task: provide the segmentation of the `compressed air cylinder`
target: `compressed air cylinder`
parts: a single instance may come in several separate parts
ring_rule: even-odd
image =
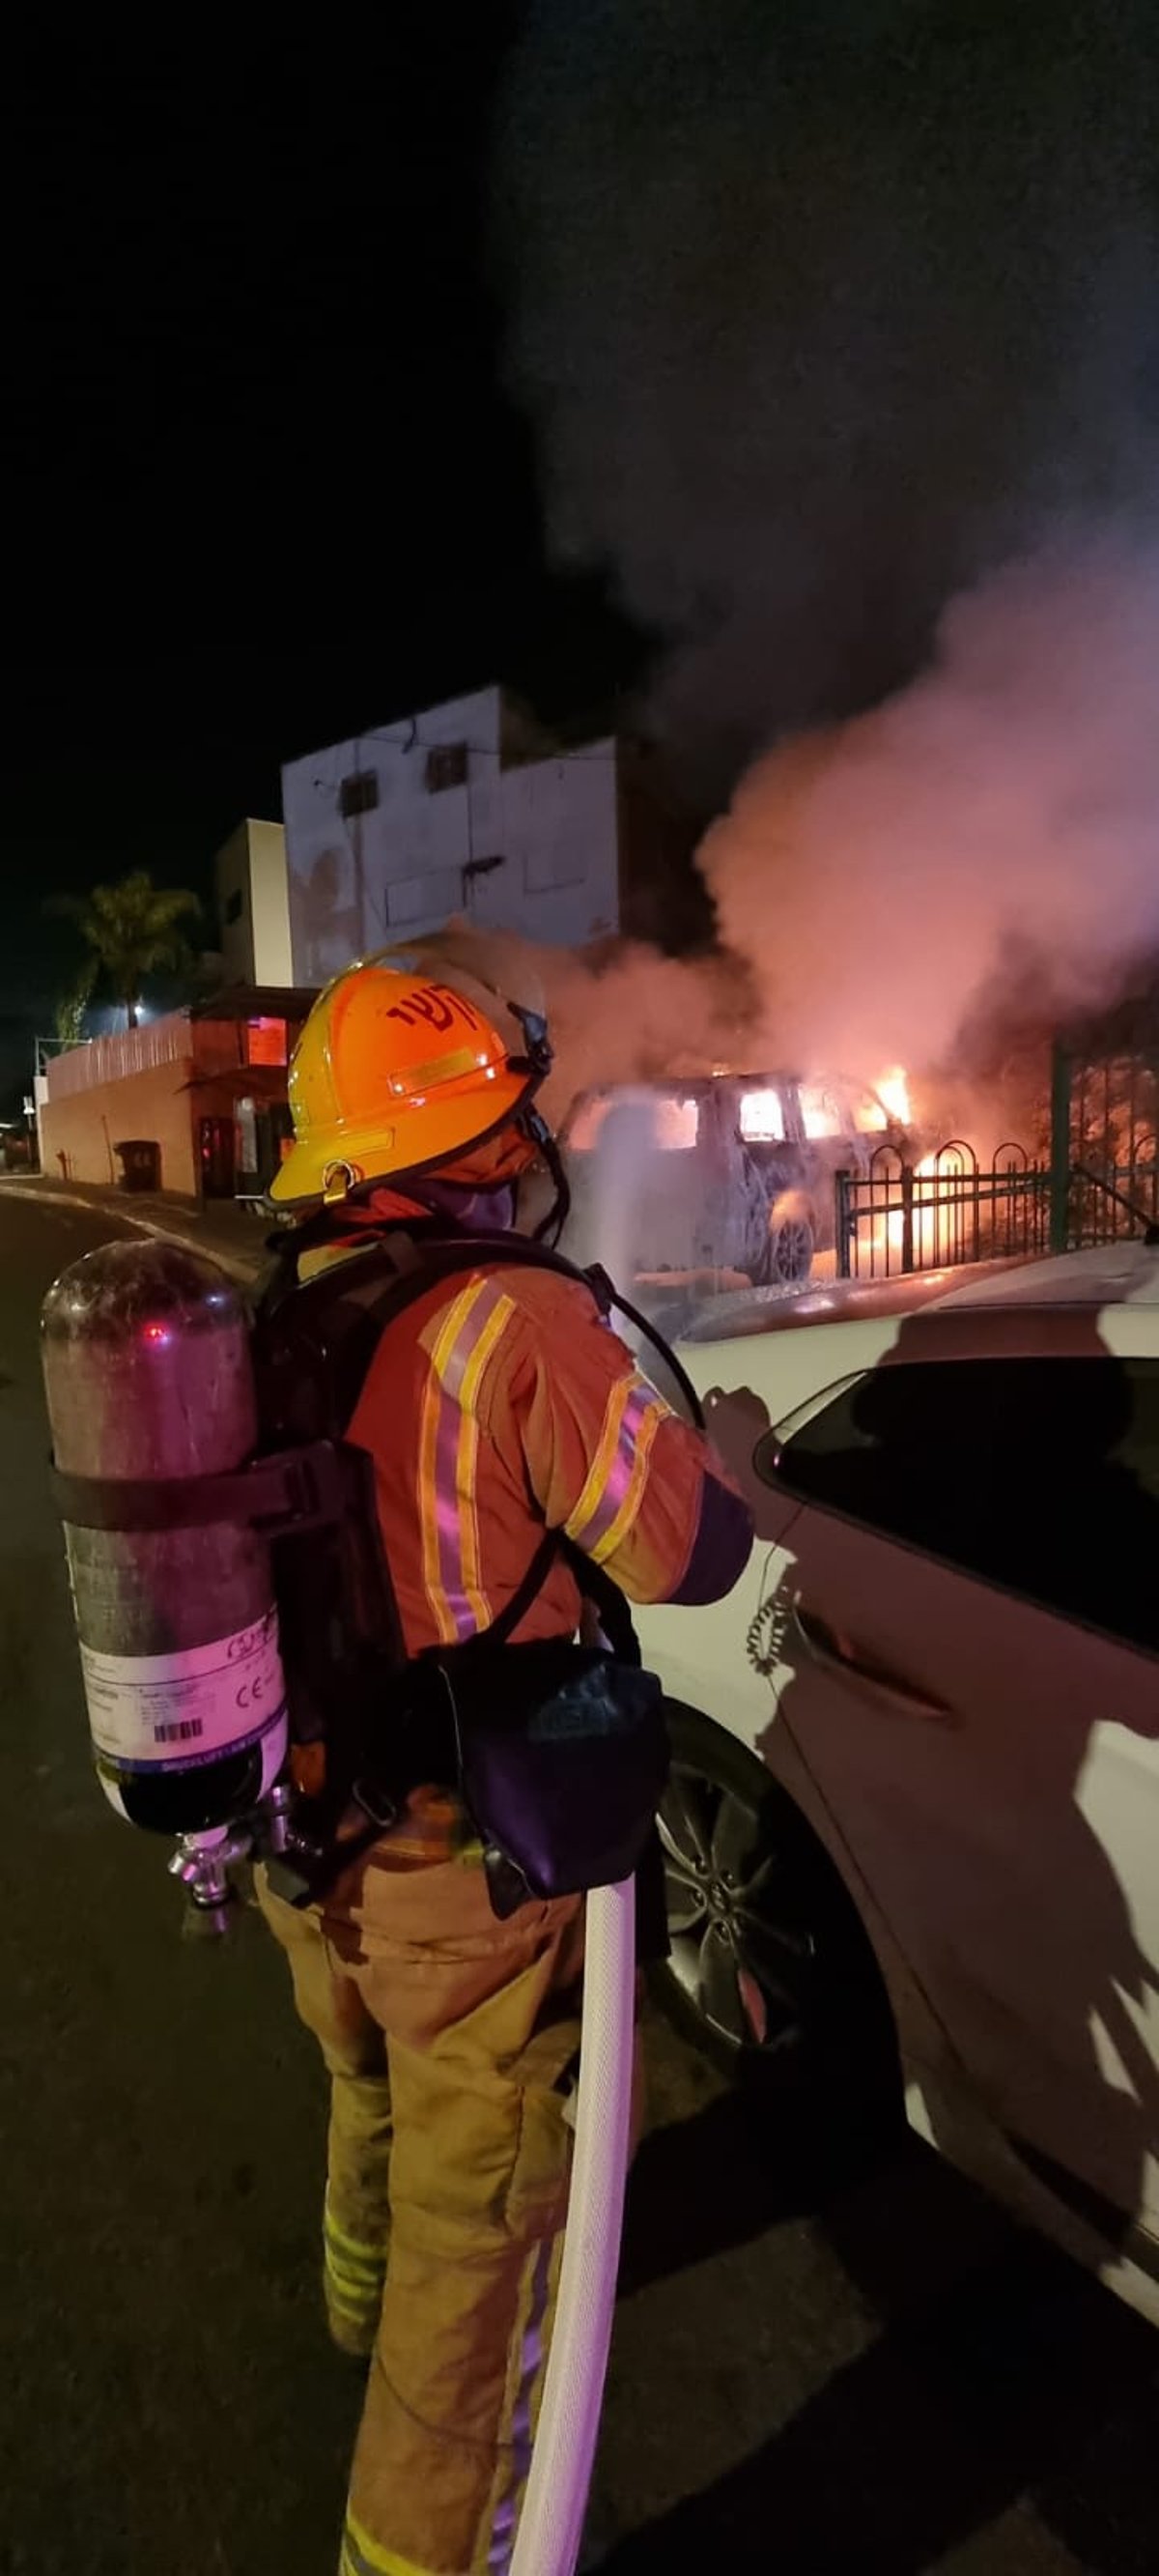
[[[169,1835],[196,1833],[241,1815],[272,1785],[286,1756],[286,1714],[269,1548],[244,1519],[192,1527],[116,1530],[65,1523],[66,1546],[94,1755],[104,1794],[128,1822]],[[195,1480],[239,1467],[252,1455],[258,1434],[247,1317],[238,1291],[219,1264],[169,1241],[109,1243],[73,1265],[53,1284],[42,1310],[42,1356],[55,1463],[65,1475],[98,1479]]]

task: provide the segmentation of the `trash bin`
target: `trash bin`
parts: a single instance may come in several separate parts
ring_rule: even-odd
[[[157,1140],[130,1140],[114,1144],[114,1151],[120,1159],[122,1168],[119,1186],[128,1191],[156,1191],[160,1185],[160,1148]]]

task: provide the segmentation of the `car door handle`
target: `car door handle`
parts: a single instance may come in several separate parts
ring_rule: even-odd
[[[878,1657],[835,1630],[817,1614],[798,1603],[794,1605],[793,1619],[805,1646],[817,1665],[856,1679],[905,1714],[946,1724],[954,1722],[954,1712],[947,1704],[933,1698],[882,1663]]]

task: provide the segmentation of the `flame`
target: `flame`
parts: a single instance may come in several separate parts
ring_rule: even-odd
[[[906,1127],[913,1125],[913,1110],[907,1073],[899,1065],[885,1070],[878,1077],[874,1087],[885,1114],[882,1124],[888,1119]]]
[[[783,1103],[780,1094],[772,1088],[759,1088],[744,1093],[740,1106],[740,1130],[743,1137],[754,1142],[783,1142],[785,1137],[785,1120]]]
[[[946,1193],[940,1186],[944,1178],[939,1154],[931,1151],[914,1166],[915,1182],[932,1184],[924,1190],[915,1189],[912,1227],[915,1261],[918,1267],[934,1267],[945,1242],[945,1232],[948,1221]],[[891,1246],[900,1252],[904,1239],[904,1216],[900,1213],[891,1213],[886,1220],[886,1230]]]

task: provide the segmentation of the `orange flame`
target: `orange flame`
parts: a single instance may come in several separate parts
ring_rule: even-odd
[[[907,1127],[913,1125],[913,1109],[906,1071],[900,1065],[887,1069],[878,1076],[874,1088],[884,1110],[885,1117]]]

